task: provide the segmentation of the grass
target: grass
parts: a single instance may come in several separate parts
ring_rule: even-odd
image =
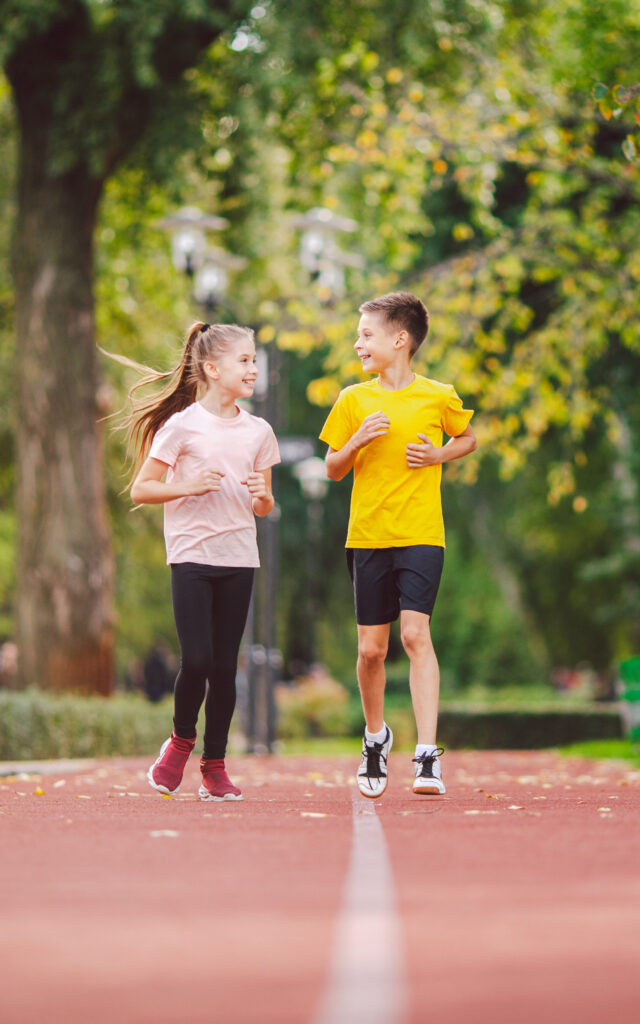
[[[543,708],[560,708],[565,709],[592,703],[592,697],[587,693],[578,689],[570,691],[555,691],[548,683],[539,685],[519,686],[489,687],[482,685],[471,685],[460,691],[448,691],[443,687],[440,697],[441,704],[465,704],[471,706],[485,706],[490,709],[496,710],[516,708],[536,709]]]
[[[560,748],[558,751],[561,756],[586,758],[591,759],[611,759],[627,761],[635,767],[640,768],[640,738],[633,739],[627,738],[617,740],[595,740],[587,741]]]
[[[312,738],[299,738],[279,741],[277,749],[278,754],[322,757],[347,755],[356,756],[360,753],[362,746],[362,738],[352,737],[316,737]]]
[[[585,758],[594,760],[605,759],[623,760],[640,769],[640,741],[633,741],[627,738],[618,740],[595,740],[578,743],[557,749],[560,756]],[[278,745],[278,754],[320,757],[337,756],[358,756],[361,750],[361,739],[353,737],[308,738],[280,741]],[[394,745],[394,752],[412,752],[413,747],[405,745],[400,746]]]

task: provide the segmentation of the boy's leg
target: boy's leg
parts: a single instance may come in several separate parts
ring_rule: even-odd
[[[372,626],[358,625],[358,654],[357,673],[366,725],[363,741],[362,755],[356,778],[357,784],[362,795],[371,798],[379,797],[385,792],[387,784],[387,760],[393,741],[393,735],[384,721],[385,658],[387,653],[390,623]]]
[[[377,733],[384,727],[385,660],[388,647],[390,623],[378,625],[358,625],[358,649],[357,674],[366,726],[370,733]]]
[[[418,744],[426,744],[435,745],[436,741],[440,679],[438,662],[432,642],[430,631],[430,615],[404,608],[400,616],[402,642],[410,662],[410,688],[418,736]]]
[[[405,609],[401,613],[401,635],[403,644],[410,661],[410,686],[418,736],[414,761],[416,765],[413,792],[419,794],[442,795],[445,791],[439,757],[444,751],[436,746],[439,692],[439,668],[430,633],[430,615],[413,610]]]

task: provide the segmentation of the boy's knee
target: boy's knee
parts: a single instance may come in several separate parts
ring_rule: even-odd
[[[401,639],[404,649],[408,656],[411,656],[427,650],[431,647],[431,640],[428,628],[417,626],[413,624],[402,626],[401,633]]]
[[[374,640],[367,639],[360,642],[358,650],[359,657],[365,662],[370,665],[378,664],[385,661],[387,652],[388,644],[379,642]]]

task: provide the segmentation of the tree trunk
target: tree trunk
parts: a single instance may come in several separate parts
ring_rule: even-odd
[[[42,124],[23,115],[18,214],[13,257],[16,288],[17,364],[20,415],[17,435],[19,540],[17,593],[19,668],[21,683],[49,689],[108,694],[113,686],[112,566],[106,517],[103,465],[97,403],[97,364],[93,330],[92,241],[101,184],[80,166],[58,177],[46,172],[42,151]]]
[[[162,5],[154,29],[146,32],[158,81],[133,73],[139,50],[129,39],[136,5],[143,20],[146,13],[143,2],[110,12],[114,17],[93,17],[85,0],[67,0],[63,3],[32,3],[24,16],[16,14],[11,24],[17,41],[6,61],[6,71],[13,90],[20,130],[18,209],[13,255],[16,301],[19,424],[17,434],[19,535],[17,605],[20,678],[23,684],[58,690],[110,693],[113,673],[112,566],[107,526],[105,490],[97,401],[98,377],[93,331],[93,238],[97,208],[104,181],[145,132],[154,104],[159,109],[182,76],[226,26],[241,20],[244,6],[227,2],[196,6],[195,15],[188,5]]]

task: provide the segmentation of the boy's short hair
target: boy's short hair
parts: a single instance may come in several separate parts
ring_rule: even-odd
[[[429,329],[429,316],[428,311],[422,301],[416,296],[408,292],[392,292],[365,302],[359,307],[359,313],[382,313],[386,321],[401,329],[406,330],[411,340],[411,357],[416,352],[426,337]]]

